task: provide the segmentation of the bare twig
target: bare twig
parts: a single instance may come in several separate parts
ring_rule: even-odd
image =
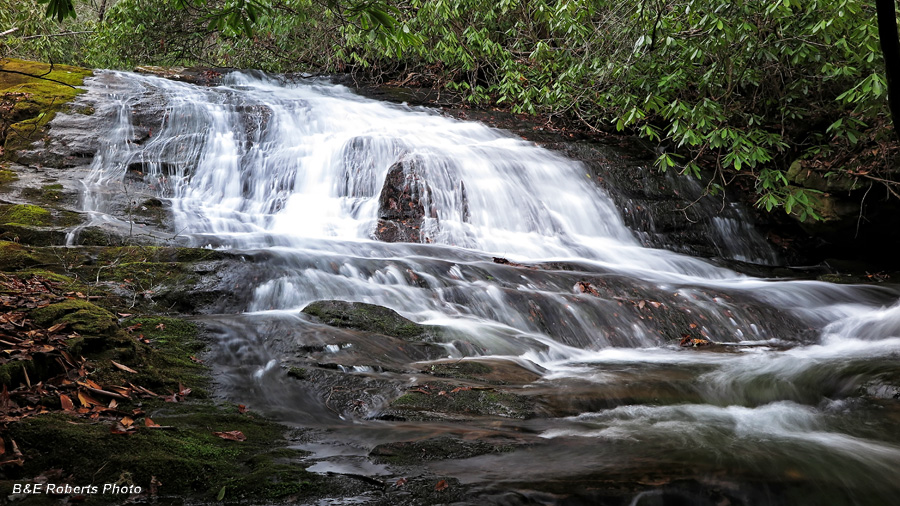
[[[66,36],[82,34],[95,33],[91,30],[89,31],[77,31],[63,32],[51,34],[41,34],[22,37],[21,36],[21,40],[28,40],[40,38],[44,38]],[[8,34],[5,32],[0,34],[0,36]],[[14,32],[17,29],[13,29]]]

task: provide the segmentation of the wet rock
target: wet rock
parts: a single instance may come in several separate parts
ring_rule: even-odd
[[[379,197],[379,218],[373,238],[385,242],[423,242],[424,238],[421,229],[427,212],[426,208],[427,196],[430,190],[420,168],[421,160],[416,157],[405,157],[390,167]]]
[[[421,365],[422,371],[436,376],[458,379],[473,380],[487,383],[504,385],[509,384],[521,385],[533,382],[540,378],[545,369],[531,362],[529,369],[517,362],[500,359],[479,359],[477,360],[443,360]]]
[[[134,69],[135,72],[153,75],[171,80],[180,81],[203,86],[215,86],[222,83],[222,75],[234,69],[220,68],[196,67],[186,67],[174,66],[170,67],[162,66],[148,66],[139,66]]]
[[[387,409],[379,415],[379,419],[404,420],[463,420],[478,417],[494,417],[523,419],[535,417],[540,412],[534,400],[529,397],[488,387],[474,386],[458,386],[454,383],[438,382],[429,382],[410,389],[405,393],[392,401]]]
[[[401,316],[394,310],[381,306],[358,302],[351,302],[336,300],[325,300],[311,303],[304,308],[303,312],[318,319],[328,325],[377,333],[413,341],[419,341],[435,337],[441,333],[441,329],[437,327],[418,324]]]
[[[426,461],[452,459],[464,459],[486,454],[506,452],[512,449],[514,445],[476,440],[472,441],[464,440],[449,436],[443,436],[417,441],[403,441],[381,444],[372,449],[369,455],[377,461],[391,464],[404,465],[412,465]]]

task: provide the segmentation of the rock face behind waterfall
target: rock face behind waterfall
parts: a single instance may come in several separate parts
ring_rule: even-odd
[[[379,197],[378,222],[373,238],[386,242],[428,242],[422,230],[426,213],[427,194],[430,190],[420,167],[421,161],[415,157],[406,156],[390,167]]]

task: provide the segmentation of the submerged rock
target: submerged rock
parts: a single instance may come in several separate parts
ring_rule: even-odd
[[[392,309],[381,306],[359,302],[352,302],[336,300],[324,300],[311,303],[304,308],[303,312],[318,319],[328,325],[378,333],[413,341],[418,341],[433,337],[440,333],[439,327],[418,324],[402,316]]]

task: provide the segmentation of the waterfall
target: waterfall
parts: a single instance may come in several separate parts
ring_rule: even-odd
[[[881,492],[900,463],[900,442],[890,433],[897,424],[879,417],[880,433],[841,418],[864,419],[874,408],[860,408],[850,399],[892,392],[900,372],[900,305],[896,286],[845,286],[815,281],[762,279],[746,276],[701,259],[644,246],[625,224],[608,193],[593,183],[582,164],[486,125],[450,119],[431,109],[369,100],[323,80],[294,83],[242,73],[229,74],[220,86],[205,88],[137,74],[105,72],[93,80],[88,94],[114,100],[117,119],[102,143],[85,186],[85,208],[98,219],[109,219],[105,196],[131,172],[172,204],[176,231],[197,246],[267,254],[246,311],[274,325],[309,325],[298,312],[313,300],[335,299],[384,305],[415,321],[444,327],[443,353],[451,357],[491,356],[522,361],[544,372],[539,384],[580,407],[581,397],[601,396],[575,414],[529,428],[545,441],[625,441],[621,454],[602,446],[554,446],[545,452],[555,471],[540,466],[520,467],[522,480],[572,472],[579,461],[605,469],[656,456],[660,447],[701,462],[729,461],[749,477],[804,469],[818,483],[846,483],[853,490],[874,486],[879,500],[897,491]],[[376,241],[384,211],[381,193],[393,170],[401,170],[423,211],[417,230],[421,243]],[[715,248],[738,260],[776,261],[738,210],[715,222]],[[500,472],[518,453],[487,457],[476,467],[492,480],[505,481]],[[681,334],[730,345],[717,352],[695,352],[677,347]],[[255,378],[277,377],[280,355],[271,351],[257,360]],[[635,381],[654,392],[651,401],[614,405],[635,396],[617,393]],[[263,348],[268,336],[242,340],[242,349]],[[260,386],[253,394],[275,405],[280,401]],[[148,102],[156,107],[155,115],[134,117]],[[470,464],[443,466],[446,472],[466,473]],[[743,454],[735,459],[722,449],[731,443]],[[805,461],[804,454],[825,462],[820,468]],[[254,335],[248,325],[231,335]],[[365,364],[355,370],[362,374],[374,371]],[[842,472],[848,462],[860,471]],[[336,344],[325,352],[343,353]]]

